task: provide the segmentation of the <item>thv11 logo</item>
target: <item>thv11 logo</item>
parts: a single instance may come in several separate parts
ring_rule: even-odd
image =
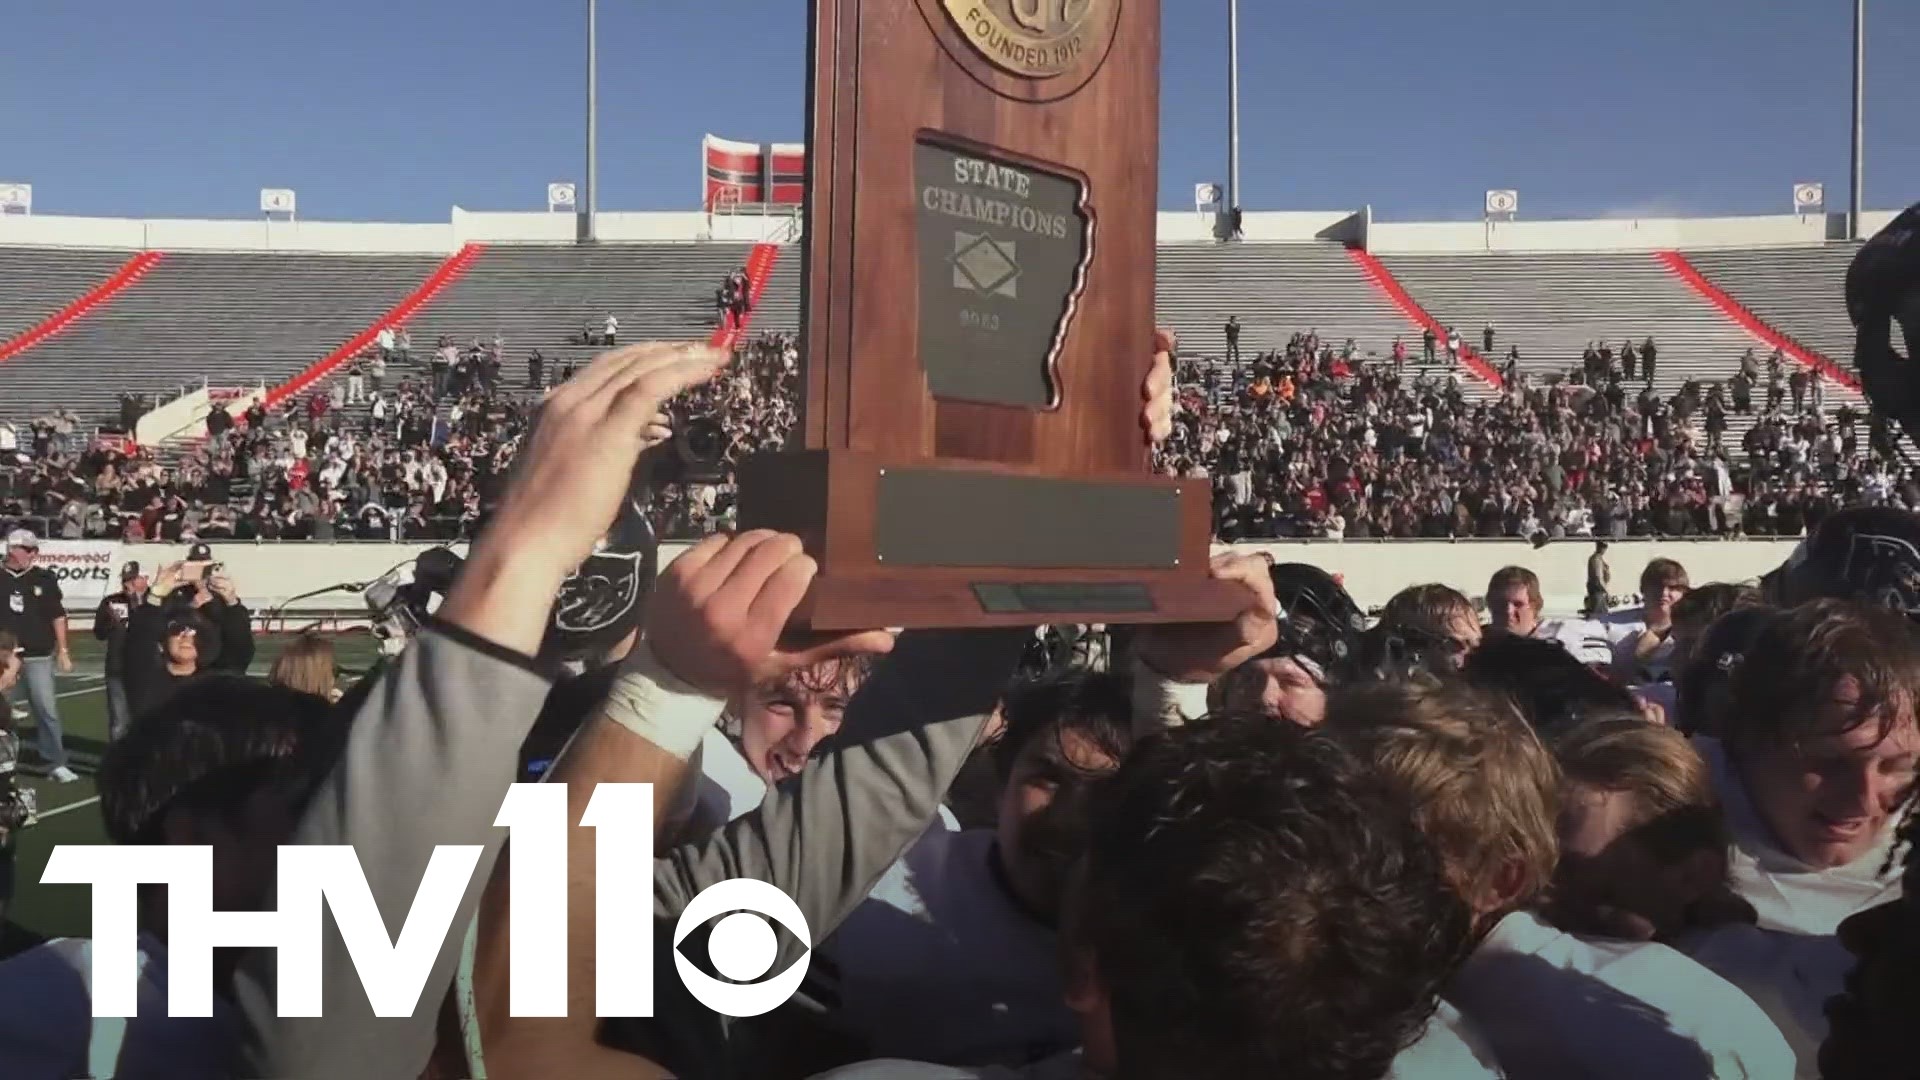
[[[168,1015],[211,1017],[213,950],[224,946],[278,950],[276,1005],[281,1017],[321,1016],[323,908],[330,911],[373,1010],[380,1017],[414,1016],[435,960],[447,941],[484,849],[479,845],[435,845],[398,937],[390,938],[355,848],[343,845],[286,845],[278,848],[277,911],[214,911],[211,846],[56,846],[40,881],[92,887],[92,1016],[129,1018],[137,1015],[139,886],[166,886]],[[705,888],[680,913],[672,941],[677,974],[688,993],[708,1009],[733,1017],[762,1016],[790,999],[807,973],[813,941],[802,910],[785,892],[763,880],[729,879]],[[580,825],[595,829],[596,1016],[651,1017],[654,1012],[655,929],[652,784],[600,784],[590,799]],[[510,841],[510,1012],[515,1018],[567,1016],[567,789],[563,784],[513,784],[493,824],[507,829]],[[716,979],[690,962],[679,946],[702,925],[716,919],[707,940]],[[766,976],[780,952],[770,920],[786,928],[807,951],[782,973]]]

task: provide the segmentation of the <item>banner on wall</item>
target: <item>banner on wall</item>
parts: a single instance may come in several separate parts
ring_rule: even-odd
[[[118,590],[120,542],[110,540],[74,540],[42,539],[37,562],[52,572],[59,581],[65,604],[69,609],[93,608],[100,600]]]

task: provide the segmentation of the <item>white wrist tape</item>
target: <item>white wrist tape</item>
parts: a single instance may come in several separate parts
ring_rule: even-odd
[[[706,693],[684,682],[662,666],[643,640],[636,643],[612,685],[601,713],[605,718],[643,738],[682,762],[688,761],[701,744],[706,732],[716,725],[724,706],[724,699]]]
[[[1135,729],[1143,735],[1167,727],[1175,727],[1207,715],[1209,684],[1180,682],[1169,679],[1135,656],[1132,660],[1132,701]]]

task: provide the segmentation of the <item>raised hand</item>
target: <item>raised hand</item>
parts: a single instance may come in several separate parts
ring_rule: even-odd
[[[704,345],[648,343],[619,348],[602,356],[547,398],[532,434],[523,441],[512,480],[484,544],[496,534],[513,545],[515,560],[535,560],[564,574],[580,564],[612,524],[628,491],[638,455],[671,436],[662,410],[672,397],[715,376],[731,354]]]
[[[1213,557],[1210,574],[1217,580],[1239,582],[1247,589],[1247,604],[1233,620],[1219,623],[1158,625],[1144,631],[1136,640],[1135,655],[1157,673],[1173,681],[1191,683],[1211,682],[1273,646],[1277,639],[1277,603],[1270,574],[1271,560],[1263,554],[1250,555],[1226,553]]]
[[[713,535],[678,557],[660,576],[648,603],[645,637],[651,653],[669,672],[697,689],[721,697],[827,659],[889,652],[894,635],[877,630],[826,639],[796,640],[786,635],[786,627],[816,574],[818,565],[802,551],[800,540],[790,535],[759,530],[734,536]]]
[[[1172,355],[1177,348],[1177,337],[1172,331],[1162,329],[1155,332],[1153,363],[1142,386],[1143,409],[1141,423],[1150,445],[1157,446],[1170,436],[1173,427],[1174,395],[1174,377]]]

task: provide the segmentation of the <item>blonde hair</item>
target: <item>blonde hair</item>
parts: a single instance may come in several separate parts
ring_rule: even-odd
[[[1420,828],[1438,850],[1463,898],[1477,907],[1498,896],[1504,911],[1524,906],[1547,890],[1558,861],[1559,772],[1552,756],[1509,700],[1460,686],[1389,683],[1339,693],[1329,700],[1327,729],[1371,762],[1381,777],[1404,795]],[[1501,880],[1517,865],[1521,879],[1508,885]]]
[[[1669,727],[1649,723],[1640,717],[1607,716],[1576,724],[1554,738],[1551,748],[1566,781],[1599,791],[1624,793],[1631,799],[1633,811],[1628,824],[1662,861],[1674,861],[1702,848],[1723,848],[1730,842],[1707,764],[1684,735]]]
[[[270,684],[332,700],[337,680],[334,648],[329,640],[317,634],[306,632],[298,635],[274,661],[268,679]]]

